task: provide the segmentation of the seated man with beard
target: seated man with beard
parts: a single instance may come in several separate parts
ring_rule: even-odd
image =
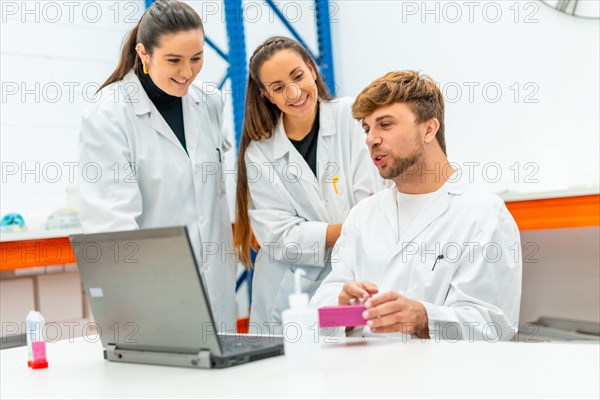
[[[347,331],[372,336],[381,334],[410,335],[422,338],[477,340],[509,340],[516,333],[520,306],[522,265],[519,232],[514,220],[499,197],[468,181],[459,170],[454,169],[447,159],[444,131],[444,100],[439,88],[431,78],[414,71],[390,72],[370,84],[360,93],[353,105],[353,116],[362,123],[372,158],[382,177],[395,181],[395,187],[380,192],[364,200],[352,209],[344,225],[332,257],[332,271],[310,301],[312,306],[346,305],[364,298],[366,327]]]

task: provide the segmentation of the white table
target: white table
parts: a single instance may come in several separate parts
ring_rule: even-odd
[[[101,344],[84,337],[47,344],[49,368],[45,370],[31,370],[26,365],[26,347],[0,351],[1,369],[1,398],[291,398],[485,398],[600,398],[600,346],[596,343],[530,343],[440,342],[365,340],[323,345],[321,365],[312,372],[293,373],[289,371],[284,357],[277,357],[220,370],[207,370],[114,363],[103,360]]]

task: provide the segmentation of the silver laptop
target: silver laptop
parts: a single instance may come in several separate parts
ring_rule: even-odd
[[[104,358],[111,361],[206,368],[222,368],[283,354],[283,337],[228,334],[217,333],[207,292],[185,227],[173,227],[97,234],[76,234],[70,238],[85,289],[104,349]]]

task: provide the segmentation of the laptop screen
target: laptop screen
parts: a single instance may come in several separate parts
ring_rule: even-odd
[[[212,354],[221,354],[221,346],[217,337],[210,305],[185,227],[175,227],[95,234],[72,235],[71,242],[80,271],[81,277],[103,345],[113,344],[122,349],[143,350],[179,353],[197,353],[200,349],[210,350]]]

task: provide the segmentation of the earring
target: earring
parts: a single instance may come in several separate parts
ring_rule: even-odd
[[[149,68],[146,63],[143,63],[143,73],[146,75],[150,74],[149,73]]]

